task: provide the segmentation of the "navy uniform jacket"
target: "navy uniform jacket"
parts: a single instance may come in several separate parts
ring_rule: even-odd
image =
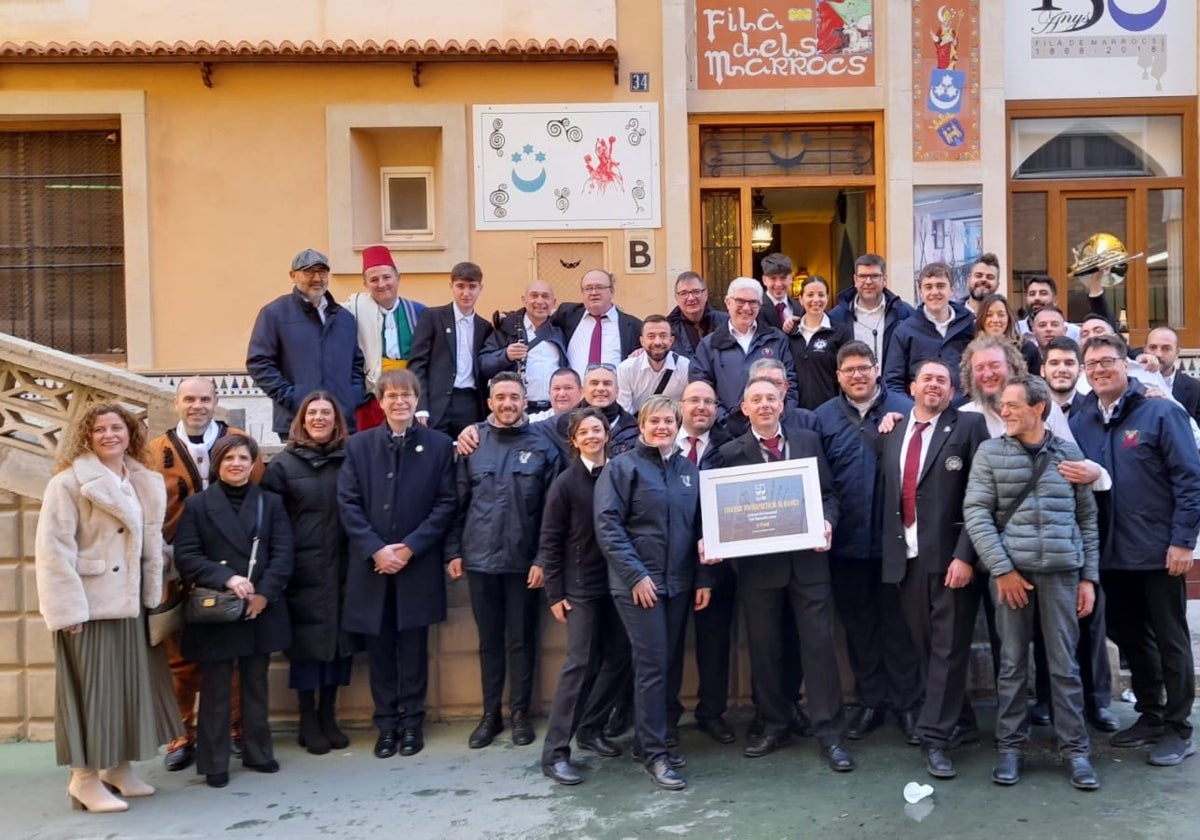
[[[421,386],[418,410],[429,412],[429,426],[437,429],[449,405],[456,377],[457,343],[455,304],[426,308],[418,322],[414,331],[408,367],[418,378]],[[479,363],[479,355],[492,331],[492,325],[476,313],[474,317],[472,360],[478,416],[484,416],[487,391],[487,383]]]
[[[378,636],[383,618],[386,588],[395,590],[397,631],[430,625],[446,618],[446,602],[443,542],[457,511],[453,443],[448,436],[414,422],[402,439],[394,439],[387,423],[352,436],[346,446],[346,461],[339,474],[338,499],[349,548],[343,628],[347,631]],[[407,566],[395,575],[376,574],[372,555],[383,546],[395,543],[405,543],[415,554]]]

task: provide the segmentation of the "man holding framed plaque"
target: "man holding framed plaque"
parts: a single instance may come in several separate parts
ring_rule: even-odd
[[[822,753],[832,770],[843,772],[855,769],[853,760],[843,745],[842,695],[834,643],[831,583],[827,550],[838,510],[818,433],[797,428],[784,432],[779,420],[784,404],[776,384],[765,378],[752,378],[745,388],[741,410],[750,422],[750,430],[719,449],[720,462],[728,468],[754,467],[740,476],[727,470],[710,471],[701,477],[705,510],[706,552],[714,556],[740,556],[738,589],[746,614],[750,655],[757,703],[765,721],[764,734],[745,748],[744,755],[754,758],[770,754],[790,741],[790,700],[780,678],[784,666],[783,611],[789,602],[794,613],[803,669],[808,679],[809,710]],[[763,552],[749,555],[731,543],[762,547]],[[793,548],[772,548],[773,539]]]

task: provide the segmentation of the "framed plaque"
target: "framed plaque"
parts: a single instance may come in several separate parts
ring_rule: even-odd
[[[710,557],[726,559],[743,556],[768,554],[822,547],[825,543],[823,510],[817,458],[805,458],[776,462],[700,471],[700,490],[705,554]]]

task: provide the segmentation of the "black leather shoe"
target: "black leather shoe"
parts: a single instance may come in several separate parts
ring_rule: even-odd
[[[790,727],[793,733],[800,737],[812,737],[815,731],[809,718],[798,700],[792,705],[791,714]]]
[[[835,744],[822,748],[822,754],[826,760],[830,768],[836,772],[849,772],[855,770],[855,765],[854,760],[841,744]]]
[[[1008,786],[1017,784],[1020,779],[1020,774],[1023,767],[1023,756],[1018,753],[1001,753],[991,773],[991,780],[996,784]]]
[[[262,773],[271,774],[279,772],[280,766],[277,760],[271,759],[262,763],[250,763],[243,760],[243,767]]]
[[[1120,726],[1119,721],[1115,714],[1107,707],[1097,707],[1089,716],[1089,720],[1094,728],[1098,731],[1105,732],[1116,732]]]
[[[392,757],[397,753],[398,747],[398,733],[394,730],[387,730],[380,733],[374,748],[374,756],[381,759]]]
[[[975,725],[965,726],[956,723],[951,733],[949,740],[949,748],[956,748],[965,744],[977,743],[981,737],[980,730]]]
[[[686,766],[686,757],[680,754],[668,752],[667,760],[671,767],[677,769]],[[630,755],[633,760],[640,762],[644,762],[644,755],[639,745],[635,742],[631,749]]]
[[[1175,766],[1179,764],[1185,759],[1195,753],[1195,748],[1191,739],[1185,739],[1173,734],[1164,736],[1152,749],[1147,759],[1147,763],[1156,766]]]
[[[1140,718],[1133,725],[1113,735],[1109,742],[1115,747],[1132,748],[1155,745],[1163,738],[1164,729],[1161,723],[1155,724],[1148,722],[1144,718]]]
[[[616,757],[622,754],[621,748],[607,739],[603,734],[584,736],[576,734],[575,743],[577,748],[595,753],[604,757]]]
[[[765,733],[765,718],[756,710],[755,714],[750,724],[748,725],[745,738],[749,742],[754,742],[760,740]]]
[[[404,756],[411,756],[420,752],[424,746],[423,733],[422,729],[415,727],[407,727],[402,730],[400,741],[400,754]]]
[[[167,771],[179,771],[191,766],[195,759],[195,749],[194,745],[185,742],[173,749],[169,749],[164,758],[164,766]]]
[[[675,771],[668,761],[660,758],[648,765],[646,769],[651,778],[659,787],[669,790],[683,790],[686,786],[686,782]]]
[[[920,746],[920,740],[917,734],[917,713],[910,711],[897,713],[899,725],[906,743],[911,746]]]
[[[679,731],[677,723],[676,724],[668,725],[665,737],[664,742],[667,747],[675,747],[679,745]]]
[[[1040,702],[1036,702],[1032,707],[1030,711],[1030,720],[1033,725],[1038,726],[1050,726],[1053,721],[1052,710],[1048,704]]]
[[[503,729],[503,724],[499,714],[487,712],[482,715],[480,722],[469,737],[468,746],[474,750],[488,746]]]
[[[606,738],[615,738],[624,734],[630,728],[630,708],[623,704],[618,704],[612,708],[602,733]]]
[[[697,719],[696,723],[697,729],[706,733],[715,741],[722,744],[726,744],[733,743],[736,739],[734,732],[728,724],[720,717],[706,719]]]
[[[952,762],[944,749],[936,747],[925,747],[923,751],[927,772],[932,776],[943,779],[954,778],[957,774]]]
[[[1081,790],[1094,790],[1099,789],[1100,785],[1089,759],[1085,757],[1077,757],[1067,760],[1070,784],[1074,787]]]
[[[757,758],[769,755],[789,743],[791,738],[790,733],[784,732],[777,734],[766,734],[754,742],[746,746],[743,753],[746,757]]]
[[[514,711],[511,716],[512,734],[513,744],[520,746],[530,745],[535,739],[535,732],[526,712],[522,711]]]
[[[866,706],[860,706],[847,726],[846,737],[852,740],[859,740],[865,737],[884,723],[886,714],[884,709],[879,709]]]
[[[583,777],[573,768],[567,760],[562,760],[549,764],[544,764],[542,767],[543,774],[561,785],[577,785],[584,781]]]
[[[215,788],[223,788],[227,786],[229,782],[229,776],[228,772],[206,774],[205,779],[208,786]]]

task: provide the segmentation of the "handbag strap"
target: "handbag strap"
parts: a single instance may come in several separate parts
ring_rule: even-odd
[[[1002,533],[1005,529],[1011,518],[1033,490],[1038,481],[1047,468],[1051,460],[1050,453],[1044,449],[1038,454],[1030,480],[1022,489],[1011,506],[1002,514],[997,517],[996,523],[998,532]]]
[[[674,374],[675,368],[665,368],[657,383],[657,385],[654,391],[654,395],[660,395],[665,391],[670,380]],[[672,356],[676,355],[672,352]]]
[[[257,498],[256,521],[255,529],[252,541],[252,547],[250,556],[247,580],[252,580],[252,577],[256,563],[259,543],[259,534],[262,528],[263,510],[263,496],[261,490]]]

